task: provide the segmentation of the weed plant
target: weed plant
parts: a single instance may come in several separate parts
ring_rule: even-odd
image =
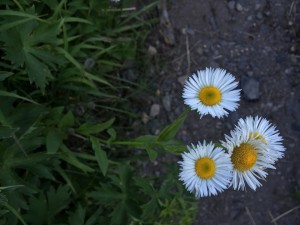
[[[149,159],[154,160],[159,152],[182,152],[186,148],[172,139],[186,116],[186,111],[175,121],[156,136],[147,135],[128,141],[124,135],[124,127],[131,125],[127,122],[137,115],[131,110],[133,97],[144,85],[139,85],[141,72],[136,81],[127,81],[121,73],[133,62],[139,66],[138,58],[143,58],[143,42],[149,30],[158,19],[145,19],[145,14],[156,9],[157,1],[138,10],[128,11],[122,9],[133,5],[132,1],[111,2],[107,0],[45,0],[41,1],[27,0],[1,0],[0,5],[0,163],[0,225],[31,224],[29,225],[58,224],[86,225],[105,224],[192,224],[196,203],[182,200],[188,198],[177,178],[178,168],[172,165],[162,177],[142,176],[138,167],[139,163]],[[146,151],[135,151],[139,148]]]

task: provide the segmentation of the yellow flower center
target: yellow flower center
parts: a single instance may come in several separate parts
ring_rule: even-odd
[[[198,97],[203,104],[208,106],[212,106],[218,104],[221,100],[222,95],[219,89],[213,86],[207,86],[203,88],[199,91]]]
[[[201,158],[196,161],[195,166],[196,173],[198,176],[199,177],[203,179],[209,179],[214,176],[216,167],[215,168],[215,164],[213,160],[207,157],[203,157],[205,158]]]
[[[257,140],[261,139],[263,143],[265,143],[266,145],[267,142],[265,138],[258,132],[255,132],[254,134],[251,132],[250,131],[249,138],[251,138],[253,136],[255,140]]]
[[[255,164],[257,160],[257,153],[255,149],[251,144],[243,143],[238,147],[235,147],[231,156],[231,160],[234,167],[236,169],[240,171],[245,171],[251,169]]]

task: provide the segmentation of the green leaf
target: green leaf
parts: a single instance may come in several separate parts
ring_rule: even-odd
[[[46,138],[46,143],[47,153],[51,154],[55,154],[58,150],[59,149],[62,142],[62,138],[60,133],[58,129],[52,128],[48,131]]]
[[[47,215],[48,207],[46,197],[41,193],[38,198],[37,198],[33,196],[29,199],[28,213],[25,216],[26,220],[31,223],[29,224],[36,225],[45,224],[47,220]]]
[[[6,91],[0,90],[0,96],[9,97],[17,98],[23,100],[30,102],[34,104],[38,104],[38,103],[32,100],[18,95],[12,92],[8,92]]]
[[[150,160],[153,161],[156,159],[158,154],[157,151],[156,151],[150,147],[146,147],[146,150]]]
[[[64,115],[62,119],[60,121],[58,125],[58,127],[73,127],[74,125],[74,117],[72,112],[70,111],[65,115]]]
[[[51,75],[50,71],[47,66],[31,54],[27,53],[26,55],[25,53],[25,60],[26,70],[29,76],[29,78],[31,82],[35,82],[38,87],[44,92],[47,81],[46,82],[46,77]]]
[[[59,155],[59,157],[63,160],[67,162],[75,167],[76,167],[86,173],[87,172],[92,172],[95,170],[93,169],[87,165],[83,163],[77,159],[73,152],[72,152],[63,144],[61,144],[60,149],[62,150],[62,154]]]
[[[48,222],[50,225],[50,223],[54,216],[67,207],[68,205],[71,201],[70,190],[68,186],[60,186],[56,191],[52,186],[50,189],[47,194],[48,206]]]
[[[102,150],[98,139],[93,137],[90,138],[91,141],[93,150],[94,150],[96,159],[98,163],[100,169],[104,176],[105,176],[108,168],[108,164],[109,164],[106,152],[103,150]]]
[[[0,126],[0,139],[9,138],[13,136],[14,134],[18,129],[19,128],[13,128],[5,126]]]
[[[145,219],[153,218],[153,215],[154,217],[159,209],[160,211],[160,209],[157,198],[153,197],[155,198],[153,198],[148,202],[142,206],[143,211],[142,214],[142,218]]]
[[[118,225],[127,224],[127,221],[126,206],[124,202],[121,202],[121,203],[116,206],[118,207],[115,207],[113,213],[111,215],[112,219],[111,221],[111,225]]]
[[[175,154],[177,154],[185,152],[187,149],[186,144],[185,146],[182,142],[175,140],[169,140],[171,141],[161,142],[159,144],[165,151]]]
[[[78,203],[76,211],[69,214],[69,216],[68,220],[69,224],[76,225],[85,225],[85,222],[86,210],[79,204]]]
[[[23,225],[27,225],[27,224],[19,212],[13,207],[9,204],[7,203],[5,203],[4,206],[13,214],[14,214]]]
[[[56,170],[63,178],[72,190],[75,194],[76,192],[76,190],[71,180],[63,169],[58,165],[56,165],[55,168]]]
[[[174,122],[164,128],[160,133],[158,137],[158,142],[163,141],[168,141],[172,139],[177,133],[178,131],[181,127],[187,115],[187,113],[191,110],[187,109],[180,114],[177,119],[173,121]]]
[[[3,81],[7,78],[13,75],[13,73],[12,72],[4,71],[0,71],[0,81]]]
[[[89,193],[88,194],[89,197],[97,201],[102,204],[106,204],[104,203],[110,204],[111,202],[115,202],[123,200],[125,197],[126,196],[122,193],[115,191],[112,187],[102,183],[101,188],[100,187],[97,191],[93,191]]]
[[[105,130],[109,128],[113,123],[115,119],[116,118],[113,118],[103,123],[95,125],[84,123],[86,124],[83,124],[78,128],[75,130],[79,133],[85,135],[95,134]]]
[[[111,142],[116,140],[117,134],[114,128],[109,128],[107,131],[107,132],[110,136],[110,137],[107,141],[108,144],[111,144]]]

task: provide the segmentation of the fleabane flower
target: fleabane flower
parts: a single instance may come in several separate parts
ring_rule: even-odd
[[[229,155],[225,153],[223,149],[219,147],[216,147],[211,143],[206,144],[205,140],[202,145],[199,141],[196,146],[192,145],[187,147],[189,151],[182,154],[183,161],[179,162],[181,171],[179,175],[179,179],[183,182],[185,186],[188,191],[194,193],[197,198],[207,196],[216,195],[220,192],[227,188],[232,178],[232,165],[230,161]]]
[[[249,137],[252,137],[257,140],[260,140],[267,145],[267,151],[266,155],[270,158],[270,160],[275,162],[280,158],[282,158],[284,154],[285,148],[282,143],[283,140],[275,126],[270,123],[267,119],[256,116],[254,119],[252,116],[249,116],[244,119],[239,119],[237,127],[235,128],[240,130],[245,129],[249,132]]]
[[[239,105],[238,103],[240,99],[240,90],[234,89],[238,86],[238,82],[235,82],[234,76],[219,68],[215,69],[209,68],[204,69],[206,70],[200,70],[190,76],[185,83],[183,93],[184,103],[189,106],[190,106],[192,110],[197,110],[201,117],[205,115],[209,114],[213,117],[217,117],[220,118],[228,115],[228,111],[235,111]]]
[[[269,168],[274,169],[273,162],[270,158],[270,154],[268,154],[268,146],[261,140],[249,135],[250,131],[246,125],[240,129],[236,129],[229,134],[231,136],[225,135],[225,141],[221,141],[221,144],[228,150],[233,168],[233,178],[231,184],[235,190],[244,190],[247,184],[251,189],[256,190],[256,188],[261,186],[260,180],[266,178],[267,174],[265,170]]]

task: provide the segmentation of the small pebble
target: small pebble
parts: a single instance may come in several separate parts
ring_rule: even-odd
[[[163,104],[164,107],[167,112],[170,112],[171,110],[171,97],[169,95],[165,95],[167,96],[164,96],[162,100]]]
[[[228,8],[231,10],[233,10],[235,6],[235,1],[229,1],[228,4]]]
[[[241,79],[241,85],[245,99],[250,100],[257,100],[259,99],[260,91],[260,84],[258,80],[258,79],[251,77],[246,76],[242,76]]]
[[[148,48],[148,54],[151,56],[153,56],[157,54],[157,49],[154,47],[150,45]]]
[[[243,8],[241,4],[239,3],[237,3],[236,6],[236,10],[240,12],[244,9]]]
[[[153,104],[151,107],[150,112],[150,116],[153,117],[158,116],[160,112],[160,105],[156,104]]]

